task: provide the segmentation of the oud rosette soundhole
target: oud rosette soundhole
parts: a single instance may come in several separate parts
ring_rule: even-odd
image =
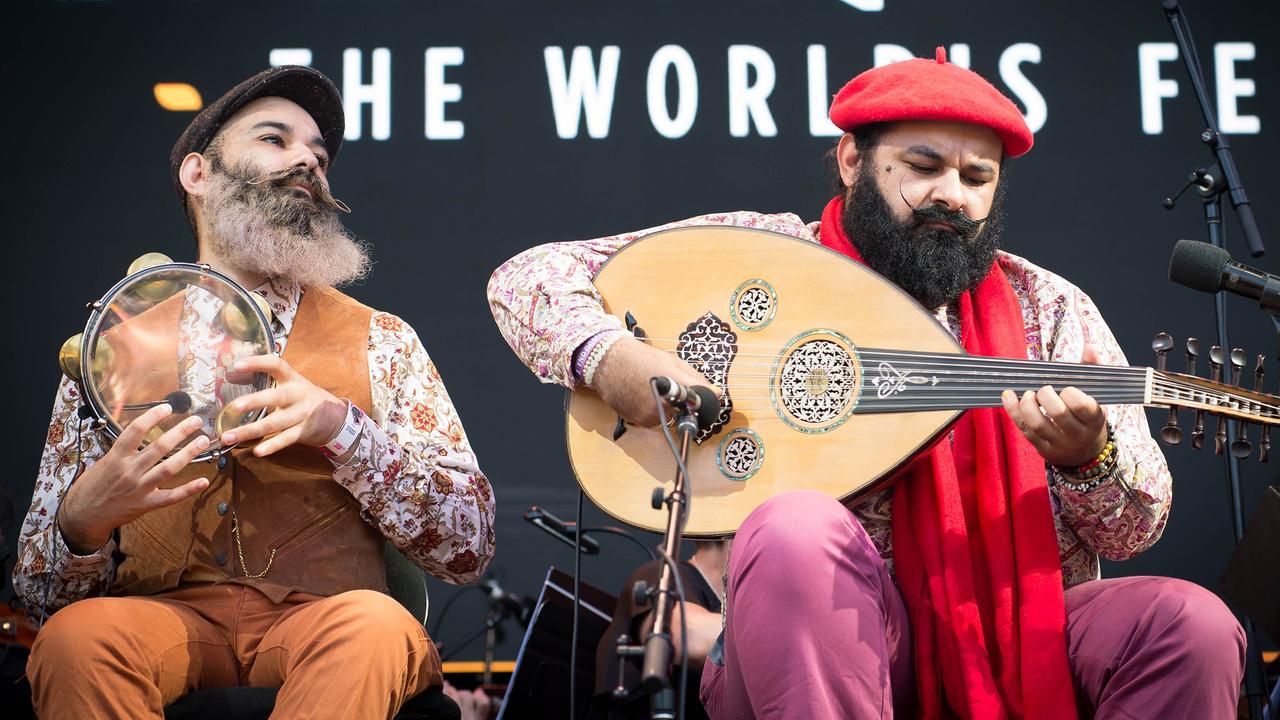
[[[794,429],[804,432],[817,433],[830,431],[846,421],[854,409],[861,379],[861,371],[855,347],[847,337],[830,329],[815,329],[794,338],[782,351],[774,362],[770,391],[773,406],[779,418]]]
[[[745,331],[758,331],[769,325],[776,315],[778,306],[777,295],[772,285],[761,279],[750,279],[740,284],[735,290],[730,302],[732,319],[739,328]]]
[[[737,336],[728,324],[710,311],[694,321],[679,335],[676,347],[676,355],[706,377],[710,382],[723,389],[721,409],[716,421],[710,427],[700,430],[694,438],[695,442],[700,444],[713,435],[719,432],[728,421],[733,411],[733,399],[729,393],[727,382],[730,367],[737,352]]]
[[[717,457],[717,467],[724,476],[732,480],[745,480],[756,474],[763,462],[765,453],[763,442],[756,433],[746,428],[739,428],[729,432],[719,443]]]

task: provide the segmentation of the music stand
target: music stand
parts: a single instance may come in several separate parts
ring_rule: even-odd
[[[568,677],[573,613],[573,577],[551,566],[548,571],[517,656],[515,667],[496,720],[540,719],[550,717],[569,717]],[[594,676],[597,645],[611,622],[617,600],[614,596],[584,582],[581,586],[578,643],[577,717],[584,717],[594,691]]]

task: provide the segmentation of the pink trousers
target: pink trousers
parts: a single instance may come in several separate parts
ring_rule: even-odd
[[[865,530],[842,504],[813,491],[778,495],[753,512],[738,531],[730,556],[727,615],[722,654],[711,658],[704,668],[700,697],[714,720],[761,718],[912,718],[915,709],[910,625],[902,598]],[[1196,585],[1171,578],[1133,577],[1086,582],[1065,592],[1069,659],[1081,717],[1135,720],[1193,718],[1197,720],[1235,719],[1245,651],[1244,633],[1233,615],[1215,595]]]

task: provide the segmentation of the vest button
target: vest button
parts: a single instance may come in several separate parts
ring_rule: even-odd
[[[224,502],[219,502],[217,506],[217,511],[220,516],[225,516],[229,510],[228,503]]]
[[[215,559],[216,563],[221,566],[222,565],[226,565],[228,558],[226,553],[219,553]]]
[[[219,470],[225,469],[228,463],[228,459],[226,455],[218,457],[217,466]]]

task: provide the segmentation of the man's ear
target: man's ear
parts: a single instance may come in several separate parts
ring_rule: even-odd
[[[211,168],[207,159],[201,154],[193,152],[185,156],[180,166],[178,175],[180,183],[189,196],[200,197],[206,192],[207,185]]]
[[[839,172],[843,185],[847,188],[852,188],[859,174],[859,164],[862,159],[857,150],[855,141],[851,133],[845,133],[839,141],[836,150],[836,160]]]

